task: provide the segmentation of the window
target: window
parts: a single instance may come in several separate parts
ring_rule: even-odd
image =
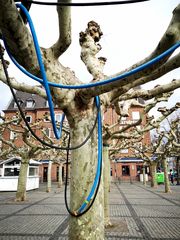
[[[61,122],[62,116],[62,114],[55,114],[55,119],[57,122]]]
[[[10,140],[14,140],[16,137],[16,132],[10,131]]]
[[[44,115],[44,120],[45,122],[49,122],[50,120],[50,116],[48,112],[45,112]]]
[[[20,100],[18,100],[19,105],[21,106],[23,102]],[[14,103],[14,108],[18,108],[17,104],[16,103],[15,101]]]
[[[4,176],[19,176],[19,168],[15,168],[11,167],[13,168],[5,168],[4,171]]]
[[[29,130],[27,134],[27,139],[30,139],[31,138],[31,134]]]
[[[46,101],[45,106],[48,107],[49,107],[49,104],[47,100]]]
[[[48,128],[44,129],[45,134],[49,137],[51,137],[51,128]]]
[[[121,119],[123,121],[125,121],[127,118],[128,117],[122,116]]]
[[[38,176],[38,168],[36,167],[29,167],[29,176]]]
[[[122,175],[125,176],[129,176],[130,174],[129,166],[127,166],[123,165],[122,168]]]
[[[16,116],[12,116],[12,120],[14,120],[13,123],[15,125],[17,125],[18,121],[18,117]]]
[[[120,152],[123,153],[128,153],[128,149],[121,149]]]
[[[141,166],[137,165],[137,175],[144,173],[143,172],[143,166]]]
[[[141,126],[139,125],[135,127],[138,129],[136,130],[140,131],[141,130]]]
[[[139,111],[134,111],[136,112],[132,112],[132,119],[135,120],[139,120],[140,119],[140,115]]]
[[[32,122],[32,116],[28,115],[26,117],[27,122],[30,123]]]
[[[137,153],[142,150],[142,142],[140,142],[136,144],[135,153]]]
[[[26,107],[29,108],[33,108],[35,104],[33,100],[27,100],[26,103]]]

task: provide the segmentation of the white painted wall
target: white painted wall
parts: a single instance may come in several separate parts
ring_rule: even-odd
[[[0,177],[0,191],[17,191],[18,177],[19,176],[14,176],[10,177]],[[39,188],[39,177],[37,176],[32,176],[34,177],[29,176],[28,178],[27,176],[27,180],[26,189],[27,191],[30,190]]]

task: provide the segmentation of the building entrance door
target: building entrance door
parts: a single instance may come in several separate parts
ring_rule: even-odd
[[[47,182],[47,177],[48,167],[44,167],[43,172],[43,182]]]

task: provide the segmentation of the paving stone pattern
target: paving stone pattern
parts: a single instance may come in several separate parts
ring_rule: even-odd
[[[164,185],[159,185],[157,189],[152,189],[148,184],[146,188],[140,183],[137,182],[132,184],[128,183],[113,183],[111,187],[110,198],[110,216],[113,226],[107,229],[105,239],[108,240],[115,240],[119,239],[124,240],[144,239],[147,240],[152,239],[157,240],[161,239],[165,240],[180,239],[180,186],[172,186],[172,193],[164,193]],[[27,194],[28,200],[23,203],[14,202],[15,193],[11,192],[0,192],[0,240],[68,240],[68,221],[69,217],[64,202],[63,189],[58,190],[54,184],[50,193],[45,193],[45,185],[41,185],[40,189],[28,192]]]

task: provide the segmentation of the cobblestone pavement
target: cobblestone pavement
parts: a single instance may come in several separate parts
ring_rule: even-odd
[[[160,185],[157,189],[153,189],[148,186],[144,187],[141,183],[121,183],[123,184],[116,183],[111,185],[110,200],[110,214],[113,227],[106,230],[106,240],[127,239],[131,240],[138,239],[152,239],[157,240],[162,239],[166,240],[175,239],[180,239],[180,186],[172,186],[172,193],[164,193],[164,186]],[[68,240],[68,216],[64,202],[63,189],[57,189],[54,184],[51,193],[45,193],[45,185],[41,185],[40,189],[28,192],[27,196],[28,200],[23,203],[14,202],[15,193],[11,192],[0,192],[0,240]]]

